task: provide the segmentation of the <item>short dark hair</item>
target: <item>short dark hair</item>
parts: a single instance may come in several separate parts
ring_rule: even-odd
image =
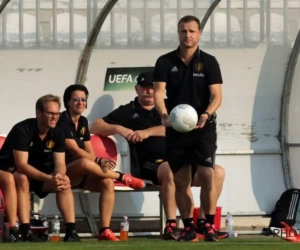
[[[61,107],[61,105],[60,98],[57,96],[50,94],[46,94],[48,95],[45,95],[39,98],[36,102],[35,108],[40,111],[43,112],[44,110],[45,105],[49,102],[55,102],[59,104],[59,107]]]
[[[197,17],[191,15],[188,15],[184,16],[179,20],[178,25],[178,29],[181,23],[188,23],[193,21],[197,23],[199,30],[201,30],[201,26],[200,21]]]
[[[71,99],[72,93],[75,91],[81,91],[85,92],[87,99],[89,94],[89,93],[87,89],[84,85],[74,84],[69,86],[65,89],[65,91],[63,97],[64,106],[67,110],[69,108],[68,103]]]

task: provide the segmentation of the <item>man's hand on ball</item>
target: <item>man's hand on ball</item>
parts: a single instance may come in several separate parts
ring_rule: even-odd
[[[196,124],[195,129],[203,128],[205,125],[207,121],[209,116],[207,116],[209,115],[205,113],[201,115],[197,125]]]
[[[170,118],[168,114],[163,114],[161,117],[161,121],[162,125],[166,127],[170,127],[171,125]]]

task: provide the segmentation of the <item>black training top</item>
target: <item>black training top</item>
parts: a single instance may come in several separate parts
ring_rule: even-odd
[[[57,126],[61,127],[64,131],[65,139],[74,139],[76,142],[79,148],[84,149],[84,141],[90,141],[90,133],[88,127],[88,121],[85,116],[80,116],[78,123],[77,130],[68,111],[66,111],[62,112],[62,113]],[[68,163],[74,160],[75,159],[73,155],[66,149],[66,162]]]
[[[161,56],[157,59],[154,71],[153,82],[166,82],[166,92],[168,100],[168,114],[176,106],[180,104],[188,104],[194,107],[199,115],[203,113],[207,108],[210,102],[210,95],[209,86],[215,84],[222,84],[223,82],[219,65],[215,57],[200,50],[198,48],[188,66],[181,60],[178,47],[178,49]]]
[[[106,123],[120,125],[125,127],[134,131],[139,130],[144,130],[152,127],[161,125],[161,120],[159,115],[156,109],[154,108],[151,110],[144,109],[138,102],[136,97],[135,100],[125,105],[122,105],[118,108],[113,111],[105,117],[103,119]],[[132,143],[131,146],[134,146],[138,158],[140,162],[151,161],[155,159],[165,159],[165,137],[151,136],[143,141],[135,144]]]
[[[14,172],[16,170],[14,158],[13,154],[13,150],[22,151],[28,152],[28,164],[36,168],[42,172],[49,174],[53,172],[54,168],[53,157],[53,152],[65,152],[65,143],[63,131],[59,128],[54,128],[50,129],[43,140],[39,137],[39,132],[36,118],[31,118],[20,122],[13,126],[13,127],[7,136],[3,145],[0,151],[0,169],[7,170],[10,172]]]

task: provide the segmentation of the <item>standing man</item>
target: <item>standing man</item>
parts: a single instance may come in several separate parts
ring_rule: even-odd
[[[222,96],[221,86],[222,82],[222,78],[218,62],[214,57],[204,52],[198,48],[199,41],[201,34],[200,20],[193,16],[183,16],[178,23],[178,33],[180,45],[176,50],[161,56],[157,59],[154,72],[154,98],[155,106],[161,117],[162,124],[166,127],[166,153],[167,159],[174,174],[174,179],[176,187],[176,200],[184,225],[184,231],[178,239],[180,241],[196,241],[197,239],[194,225],[193,224],[193,202],[191,190],[191,164],[197,164],[197,169],[198,177],[202,184],[201,196],[200,199],[204,209],[206,221],[205,226],[206,227],[204,240],[209,241],[218,241],[218,236],[214,224],[214,218],[216,209],[217,197],[217,190],[215,180],[215,170],[214,170],[216,146],[216,117],[215,113],[221,104]],[[170,121],[168,113],[178,104],[188,104],[195,108],[198,114],[199,118],[198,126],[190,132],[186,133],[180,133],[174,130],[170,125]],[[164,101],[165,90],[168,98],[167,108]]]
[[[64,131],[66,150],[66,154],[67,174],[70,179],[72,188],[79,187],[94,192],[100,192],[99,203],[100,224],[98,240],[119,241],[110,228],[110,223],[112,214],[114,207],[115,198],[114,183],[113,178],[134,189],[141,189],[146,185],[143,181],[128,174],[112,171],[116,165],[116,161],[109,159],[102,159],[96,156],[93,149],[90,137],[90,133],[88,127],[88,120],[82,114],[87,107],[88,91],[86,87],[82,85],[71,85],[66,88],[63,97],[64,105],[66,109],[61,115],[58,124]]]
[[[2,171],[13,173],[15,181],[17,194],[17,211],[20,224],[20,231],[23,241],[41,241],[30,231],[30,191],[33,191],[39,198],[43,199],[51,192],[56,192],[56,199],[58,207],[64,219],[66,227],[65,241],[71,242],[80,240],[75,230],[75,212],[73,192],[72,192],[69,179],[66,174],[65,153],[65,144],[63,131],[56,126],[60,113],[60,101],[59,97],[52,95],[45,95],[38,99],[36,103],[36,118],[30,118],[16,124],[9,133],[0,151],[0,167]],[[10,192],[15,192],[12,188]]]

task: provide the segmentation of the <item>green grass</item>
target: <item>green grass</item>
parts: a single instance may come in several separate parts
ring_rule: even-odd
[[[193,250],[217,250],[221,249],[238,250],[280,250],[299,250],[299,243],[291,243],[278,238],[269,237],[249,238],[243,238],[225,239],[218,242],[207,242],[201,241],[194,243],[188,242],[186,243],[170,241],[163,241],[159,239],[147,238],[142,238],[130,238],[129,241],[115,242],[98,242],[95,240],[83,240],[79,243],[62,243],[64,242],[54,243],[49,242],[41,243],[18,243],[14,244],[10,243],[6,243],[0,244],[0,250],[8,250],[12,249],[17,250],[67,250],[71,249],[74,250],[102,249],[117,250],[157,250],[166,250],[170,249],[175,250],[186,250],[184,249]]]

